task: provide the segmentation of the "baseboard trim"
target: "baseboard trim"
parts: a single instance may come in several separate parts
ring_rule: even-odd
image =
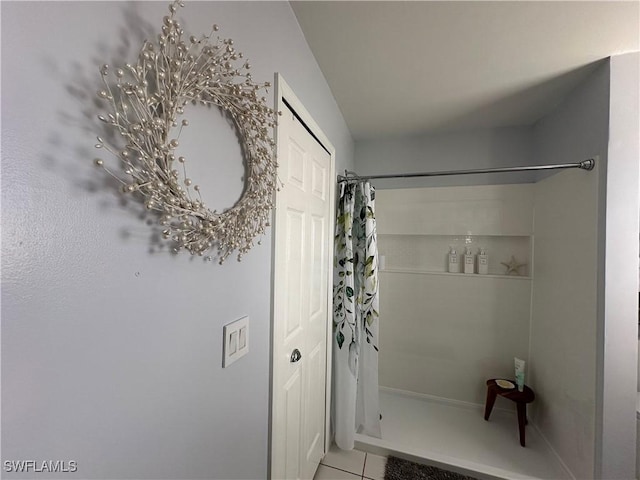
[[[470,409],[477,409],[484,410],[485,406],[486,405],[443,397],[433,395],[398,389],[390,387],[380,386],[379,389],[380,392],[386,392],[405,397],[426,400],[437,403]],[[495,406],[492,411],[499,411],[509,413],[515,415],[515,408],[504,408]]]

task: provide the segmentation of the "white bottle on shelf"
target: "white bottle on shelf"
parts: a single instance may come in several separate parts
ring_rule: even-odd
[[[478,265],[478,269],[477,273],[480,274],[488,274],[488,256],[485,249],[481,247],[480,250],[479,254],[477,256]]]
[[[465,251],[464,258],[464,273],[467,274],[473,274],[474,272],[474,256],[472,252],[471,251],[470,247],[467,246]]]
[[[458,273],[460,272],[459,267],[459,263],[458,254],[457,254],[454,246],[450,246],[450,251],[448,257],[448,272],[453,273]]]

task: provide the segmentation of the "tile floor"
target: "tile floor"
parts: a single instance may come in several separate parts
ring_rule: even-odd
[[[383,480],[385,471],[386,457],[376,455],[357,450],[347,451],[343,451],[337,448],[334,444],[321,462],[313,480]]]

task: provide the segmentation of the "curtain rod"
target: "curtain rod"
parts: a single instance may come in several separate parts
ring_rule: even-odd
[[[345,175],[338,175],[338,182],[357,180],[384,179],[395,178],[425,177],[457,175],[493,173],[504,173],[522,171],[530,171],[560,169],[578,168],[589,171],[593,169],[595,165],[594,159],[588,159],[577,163],[570,163],[543,165],[523,166],[465,170],[441,171],[432,172],[392,174],[380,175],[370,175],[360,176],[353,172],[345,170]]]

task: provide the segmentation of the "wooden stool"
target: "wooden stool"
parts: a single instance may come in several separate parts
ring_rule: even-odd
[[[486,382],[487,388],[487,392],[484,419],[488,421],[496,399],[497,395],[504,397],[516,402],[518,420],[520,443],[523,448],[525,445],[525,426],[528,422],[526,412],[526,404],[531,402],[535,399],[535,395],[532,389],[525,385],[523,391],[519,392],[517,388],[505,389],[496,384],[496,379],[491,379]],[[515,381],[511,382],[515,385]]]

